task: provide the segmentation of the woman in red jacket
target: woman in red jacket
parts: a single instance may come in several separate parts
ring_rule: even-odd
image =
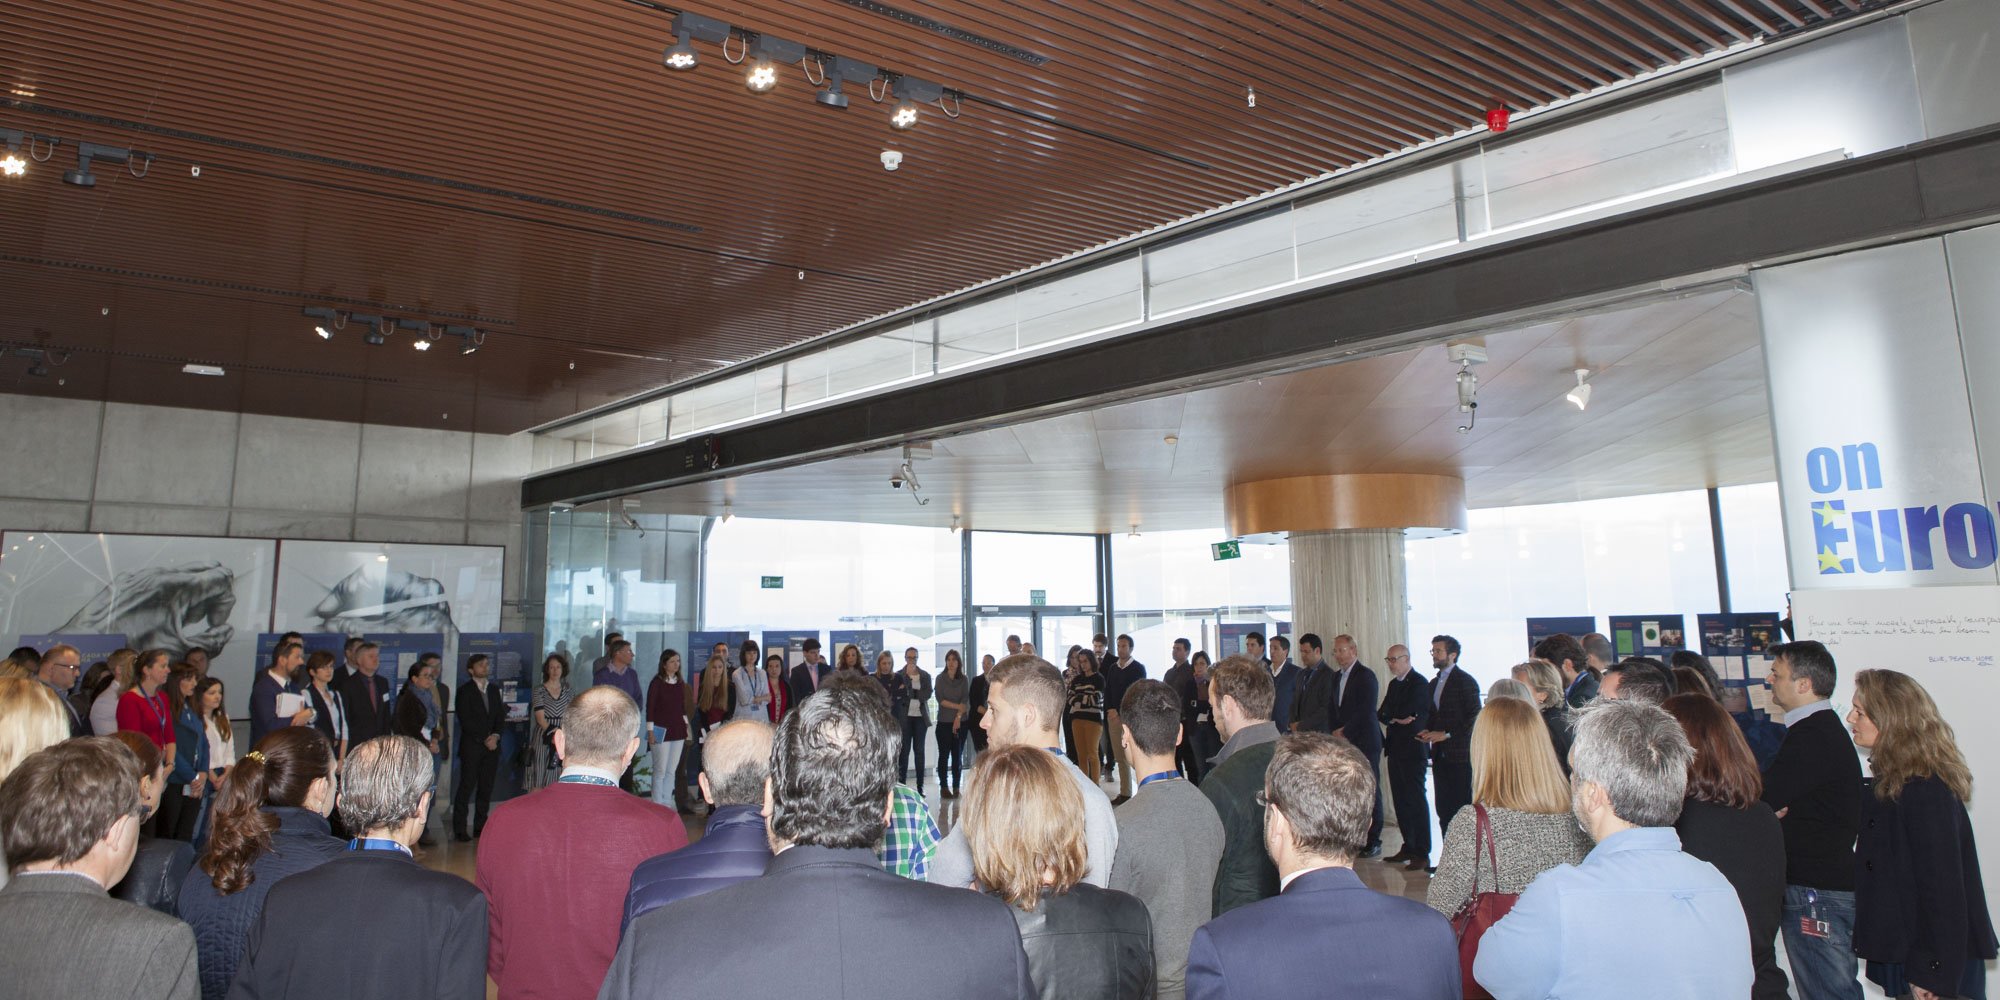
[[[766,706],[769,719],[774,725],[781,720],[790,706],[789,686],[785,677],[786,670],[783,656],[774,652],[766,657],[766,671],[769,678],[772,697]]]

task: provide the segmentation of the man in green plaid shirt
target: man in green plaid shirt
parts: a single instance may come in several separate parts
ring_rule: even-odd
[[[894,786],[889,820],[878,856],[884,870],[896,875],[921,881],[926,878],[929,864],[941,834],[921,795],[908,785],[899,783]]]

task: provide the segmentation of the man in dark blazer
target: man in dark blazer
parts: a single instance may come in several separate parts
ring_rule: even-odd
[[[347,713],[350,747],[393,731],[393,710],[389,700],[388,679],[379,675],[379,647],[373,642],[360,642],[350,657],[354,667],[345,678],[336,680]]]
[[[766,801],[774,856],[762,876],[648,912],[631,921],[598,996],[600,1000],[681,997],[815,997],[827,1000],[1015,1000],[1036,995],[1013,916],[999,899],[959,888],[901,878],[883,871],[874,850],[890,807],[899,730],[878,695],[858,685],[831,684],[787,714],[777,728]]]
[[[1335,672],[1333,718],[1334,729],[1365,755],[1378,774],[1383,748],[1381,729],[1376,716],[1379,706],[1379,682],[1372,668],[1360,663],[1357,644],[1351,636],[1343,634],[1333,639],[1333,656]],[[1374,797],[1369,839],[1361,857],[1372,858],[1380,855],[1380,836],[1383,818],[1379,784]]]
[[[798,706],[817,691],[833,668],[821,658],[821,644],[817,638],[807,638],[802,646],[803,662],[793,667],[790,672],[788,678],[791,705]]]
[[[1377,717],[1386,728],[1385,745],[1392,802],[1403,839],[1403,849],[1384,860],[1390,863],[1405,862],[1409,871],[1427,868],[1431,849],[1429,805],[1426,794],[1428,746],[1417,735],[1427,728],[1431,709],[1428,683],[1414,668],[1408,647],[1399,643],[1389,648],[1384,658],[1392,674]]]
[[[1186,981],[1188,1000],[1311,996],[1327,998],[1406,998],[1410,1000],[1457,1000],[1462,995],[1456,936],[1446,918],[1422,903],[1374,891],[1363,884],[1352,867],[1367,838],[1367,801],[1373,794],[1374,770],[1352,745],[1327,734],[1301,733],[1280,737],[1266,776],[1267,843],[1284,885],[1281,894],[1231,910],[1197,929],[1191,942]],[[1366,941],[1366,947],[1345,949],[1333,968],[1327,963],[1330,941]]]
[[[1323,647],[1320,637],[1313,633],[1305,633],[1298,638],[1298,650],[1303,668],[1297,679],[1297,690],[1291,713],[1290,725],[1280,728],[1288,732],[1333,732],[1334,670],[1322,659]]]
[[[1274,684],[1275,697],[1272,721],[1277,724],[1281,732],[1289,731],[1292,714],[1302,670],[1291,658],[1289,640],[1282,636],[1272,636],[1268,647],[1272,654],[1269,661]]]
[[[456,841],[469,841],[483,830],[490,810],[492,791],[498,769],[500,732],[506,720],[506,711],[498,685],[490,682],[490,660],[486,654],[475,654],[467,659],[466,669],[469,679],[461,685],[457,701],[459,764],[458,777],[453,789],[452,821]],[[476,787],[476,802],[471,833],[467,833],[468,806]]]
[[[1479,683],[1457,666],[1462,647],[1456,639],[1448,635],[1435,636],[1431,645],[1433,665],[1439,672],[1430,684],[1431,714],[1427,729],[1417,737],[1429,744],[1435,783],[1438,814],[1441,830],[1446,830],[1457,812],[1472,801],[1471,734],[1481,707]]]
[[[360,997],[422,997],[440,1000],[482,1000],[486,995],[488,908],[485,896],[465,878],[420,866],[411,856],[430,806],[431,760],[426,746],[406,736],[389,736],[366,742],[352,751],[342,767],[339,812],[347,828],[362,831],[343,856],[273,885],[251,933],[228,1000],[347,1000]],[[337,941],[329,943],[326,929],[338,929]]]
[[[143,805],[131,752],[111,737],[84,737],[60,743],[27,756],[0,787],[0,833],[15,871],[0,895],[0,926],[7,928],[7,944],[0,951],[0,996],[27,998],[155,997],[164,1000],[194,1000],[200,991],[194,937],[188,925],[172,916],[108,896],[105,887],[119,884],[134,860]]]

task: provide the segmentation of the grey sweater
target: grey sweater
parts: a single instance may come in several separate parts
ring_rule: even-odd
[[[1499,864],[1497,875],[1484,850],[1477,851],[1479,889],[1483,892],[1520,893],[1543,872],[1560,865],[1581,863],[1594,845],[1571,813],[1547,814],[1522,812],[1506,808],[1488,807],[1489,821],[1493,829]],[[1428,890],[1426,904],[1448,916],[1454,915],[1473,894],[1477,816],[1473,805],[1466,805],[1452,819],[1436,871]]]
[[[1155,972],[1158,1000],[1181,1000],[1185,991],[1185,969],[1193,932],[1213,917],[1213,884],[1224,846],[1224,830],[1213,805],[1197,787],[1184,780],[1163,780],[1146,785],[1115,810],[1119,835],[1109,886],[1143,900],[1152,917]]]
[[[1084,881],[1101,888],[1108,885],[1111,862],[1117,849],[1119,830],[1108,797],[1092,780],[1065,757],[1059,761],[1078,785],[1084,802],[1085,837],[1088,855],[1088,868]],[[952,830],[937,846],[926,874],[927,882],[962,888],[970,886],[974,879],[972,857],[964,835],[962,824],[954,824]]]

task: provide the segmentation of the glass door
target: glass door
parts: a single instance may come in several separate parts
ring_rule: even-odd
[[[973,635],[978,656],[993,655],[996,660],[1008,655],[1007,639],[1012,636],[1032,645],[1039,656],[1061,666],[1070,646],[1079,645],[1087,648],[1099,628],[1097,609],[1079,606],[1048,607],[1038,606],[986,606],[975,606]],[[976,662],[968,667],[976,669]]]

